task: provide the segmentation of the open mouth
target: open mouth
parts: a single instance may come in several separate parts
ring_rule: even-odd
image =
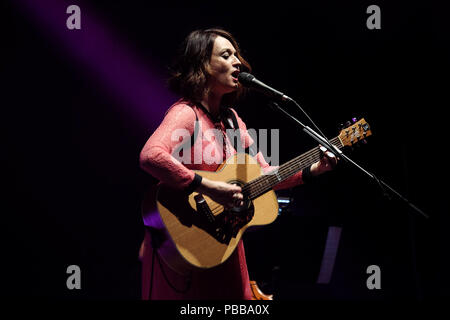
[[[235,71],[231,74],[231,75],[234,81],[237,82],[238,80],[238,76],[240,72],[241,71],[237,70]]]

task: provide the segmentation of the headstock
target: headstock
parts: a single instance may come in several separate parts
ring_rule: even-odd
[[[361,141],[365,141],[364,139],[372,134],[370,128],[369,124],[363,118],[356,122],[356,118],[353,118],[354,122],[353,124],[347,122],[348,126],[340,131],[339,138],[343,146],[352,146]]]

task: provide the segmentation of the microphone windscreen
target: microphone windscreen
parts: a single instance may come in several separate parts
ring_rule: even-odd
[[[252,81],[255,77],[252,75],[248,73],[244,72],[240,72],[238,76],[238,81],[245,86],[248,86],[252,84]]]

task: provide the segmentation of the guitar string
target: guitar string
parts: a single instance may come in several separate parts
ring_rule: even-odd
[[[255,188],[249,187],[245,188],[244,193],[249,190],[249,197],[253,199],[270,190],[273,186],[280,182],[275,177],[275,175],[268,174],[263,176],[264,180],[268,181],[272,186],[267,185],[267,181],[265,185],[260,184],[263,181],[257,181],[257,184],[254,184]],[[297,165],[302,162],[302,166],[306,167],[316,162],[320,159],[319,153],[312,154],[310,151],[307,157],[309,161],[305,163],[305,157],[301,157],[304,159],[296,159],[296,161],[292,161],[292,163],[287,167],[279,171],[283,174],[293,170],[295,173],[301,170],[298,169],[292,170],[293,165]],[[211,208],[212,212],[216,214],[223,210],[224,207],[222,205],[218,205],[218,206]],[[292,173],[287,176],[293,175]],[[284,180],[288,178],[282,179]]]
[[[272,186],[264,185],[262,183],[263,180],[269,180],[269,184],[272,184],[275,179],[279,182],[275,175],[269,173],[261,176],[257,178],[252,181],[251,185],[245,185],[242,190],[243,193],[250,193],[248,198],[255,198],[272,188]],[[301,164],[305,158],[309,158],[310,161],[305,163],[306,165],[305,167],[314,163],[317,162],[320,157],[320,152],[316,152],[318,153],[312,155],[310,154],[302,159],[296,159],[296,161],[292,163],[286,163],[282,166],[287,166],[277,172],[281,172],[281,174],[286,173],[291,170],[295,171],[294,174],[301,170],[293,170],[292,167],[294,165]],[[219,205],[210,209],[214,214],[220,212],[224,206],[219,204]]]
[[[295,158],[283,165],[282,169],[278,171],[281,176],[288,173],[287,177],[294,175],[290,173],[294,170],[294,174],[301,170],[292,168],[299,165],[307,167],[316,162],[320,159],[320,155],[321,151],[318,146],[312,150],[302,155],[297,158]],[[259,196],[263,190],[264,192],[271,189],[266,185],[262,185],[252,189],[253,184],[249,184],[249,188],[251,192],[257,194],[255,195]],[[339,145],[338,136],[330,141],[339,148]],[[273,180],[269,182],[276,184],[280,181],[275,180],[275,176],[273,175],[267,179]],[[288,178],[282,179],[284,180]]]
[[[250,197],[252,198],[261,194],[266,190],[271,190],[272,186],[277,184],[279,182],[286,180],[290,176],[301,170],[299,169],[295,169],[298,165],[306,167],[316,162],[320,157],[320,151],[314,154],[310,154],[306,157],[297,159],[279,170],[277,175],[269,173],[265,175],[264,179],[259,179],[259,181],[250,185],[245,188],[244,192],[250,191]],[[269,184],[265,183],[263,185],[263,180],[269,181]],[[278,176],[282,178],[278,180]]]
[[[258,188],[262,183],[262,181],[275,176],[275,173],[271,172],[278,172],[278,176],[283,176],[283,174],[290,171],[294,171],[293,166],[302,163],[309,162],[313,163],[316,158],[320,153],[319,151],[315,151],[301,157],[296,158],[286,163],[277,169],[274,170],[257,178],[245,185],[243,189],[246,191],[249,190],[254,190]]]
[[[319,154],[320,156],[321,151],[319,147],[317,147],[293,159],[282,165],[282,169],[278,170],[279,174],[283,175],[290,172],[294,171],[294,174],[299,171],[299,169],[293,169],[294,164],[296,166],[299,164],[306,167],[316,162],[320,159]],[[243,193],[250,193],[250,198],[256,195],[256,197],[271,189],[272,186],[268,187],[267,183],[275,185],[280,181],[275,181],[275,175],[269,173],[259,177],[248,183],[243,187]],[[332,145],[337,145],[341,144],[338,137],[335,138],[330,141],[334,144]],[[216,213],[217,209],[222,210],[223,206],[219,205],[210,209],[214,212],[212,213]],[[261,185],[263,180],[266,181],[265,185]],[[292,175],[292,174],[288,174],[288,177]],[[288,179],[285,178],[281,180]]]
[[[253,199],[266,192],[272,188],[272,186],[258,184],[250,190],[249,194],[249,198]],[[275,176],[273,175],[264,175],[265,180],[269,182],[270,184],[275,185],[279,182],[277,178],[275,181]],[[223,205],[217,204],[219,205],[211,208],[210,209],[214,215],[220,212],[224,209]],[[309,165],[318,161],[319,157],[317,154],[315,157],[311,158],[310,163]],[[243,193],[246,193],[246,190],[244,190]],[[301,170],[296,170],[296,172],[300,171]],[[248,187],[247,190],[248,192]]]
[[[321,152],[321,150],[317,147],[313,149],[293,159],[292,159],[281,166],[282,167],[278,172],[282,174],[283,174],[292,170],[291,166],[299,164],[302,162],[307,162],[304,160],[310,160],[314,161],[311,164],[317,161],[317,157]],[[251,188],[256,183],[260,183],[260,180],[268,178],[266,177],[272,174],[268,173],[257,178],[252,181],[248,182],[244,187],[244,189]],[[337,141],[338,137],[334,138],[336,139],[332,139],[332,143],[335,144]]]
[[[282,169],[277,171],[282,174],[290,173],[287,176],[288,177],[282,179],[282,181],[287,179],[301,169],[291,169],[295,165],[301,165],[306,167],[311,165],[319,160],[321,151],[319,147],[317,147],[293,159],[282,165]],[[275,185],[280,182],[278,178],[275,181],[275,175],[271,174],[266,174],[257,178],[252,181],[247,183],[243,188],[243,192],[251,193],[248,196],[255,198],[259,196],[268,191]],[[345,147],[338,136],[330,140],[335,147],[339,148]],[[218,206],[212,209],[213,213],[217,213],[224,208],[223,204]],[[262,180],[268,181],[272,186],[262,185]],[[219,211],[215,210],[219,208]],[[291,173],[290,172],[294,171],[294,173]]]
[[[270,173],[263,175],[246,184],[243,188],[243,193],[250,193],[250,198],[255,198],[271,189],[271,188],[279,182],[275,175]],[[282,165],[282,169],[277,171],[282,175],[294,171],[293,174],[288,174],[288,177],[294,174],[301,170],[293,169],[293,166],[301,165],[306,167],[316,162],[320,159],[320,155],[321,151],[319,147],[317,147],[289,161]],[[210,209],[213,213],[217,213],[221,211],[225,206],[219,204],[219,205]],[[335,138],[330,141],[339,148],[339,144],[341,144],[338,137]],[[272,186],[268,186],[266,181],[265,185],[261,184],[263,180],[268,181]],[[287,178],[281,179],[286,181]]]
[[[293,174],[288,174],[288,177],[281,180],[286,180],[286,179],[299,171],[301,171],[291,168],[294,166],[301,165],[306,167],[318,161],[320,158],[321,151],[319,147],[316,147],[311,150],[287,162],[281,166],[282,168],[277,172],[281,177],[282,175],[294,171]],[[253,196],[258,196],[271,189],[272,187],[271,185],[269,188],[267,184],[263,185],[262,182],[264,180],[269,180],[269,184],[274,184],[275,186],[277,181],[272,180],[278,180],[274,174],[267,173],[249,182],[242,188],[242,192],[246,193],[250,193],[250,198],[253,194]],[[339,137],[334,137],[336,138],[331,139],[332,144],[339,148],[342,144],[339,139]],[[225,206],[219,204],[219,205],[210,209],[213,213],[217,213],[222,210]]]

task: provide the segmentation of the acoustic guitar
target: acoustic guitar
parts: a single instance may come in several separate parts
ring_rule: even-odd
[[[161,183],[157,186],[156,203],[150,197],[143,200],[142,213],[146,224],[150,229],[154,236],[152,240],[158,242],[158,252],[165,262],[174,270],[180,274],[187,274],[195,268],[211,268],[219,265],[228,259],[236,248],[246,229],[250,227],[270,224],[275,220],[278,214],[278,204],[276,195],[272,188],[277,184],[316,162],[320,159],[321,153],[320,147],[316,147],[285,163],[272,172],[262,174],[262,169],[254,158],[245,153],[238,153],[227,159],[215,172],[195,170],[195,172],[205,178],[218,181],[223,181],[241,186],[245,204],[239,207],[228,209],[204,195],[194,192],[189,195],[181,191]],[[338,136],[329,141],[338,148],[353,145],[371,135],[370,128],[366,120],[362,119],[352,125],[342,130]]]

